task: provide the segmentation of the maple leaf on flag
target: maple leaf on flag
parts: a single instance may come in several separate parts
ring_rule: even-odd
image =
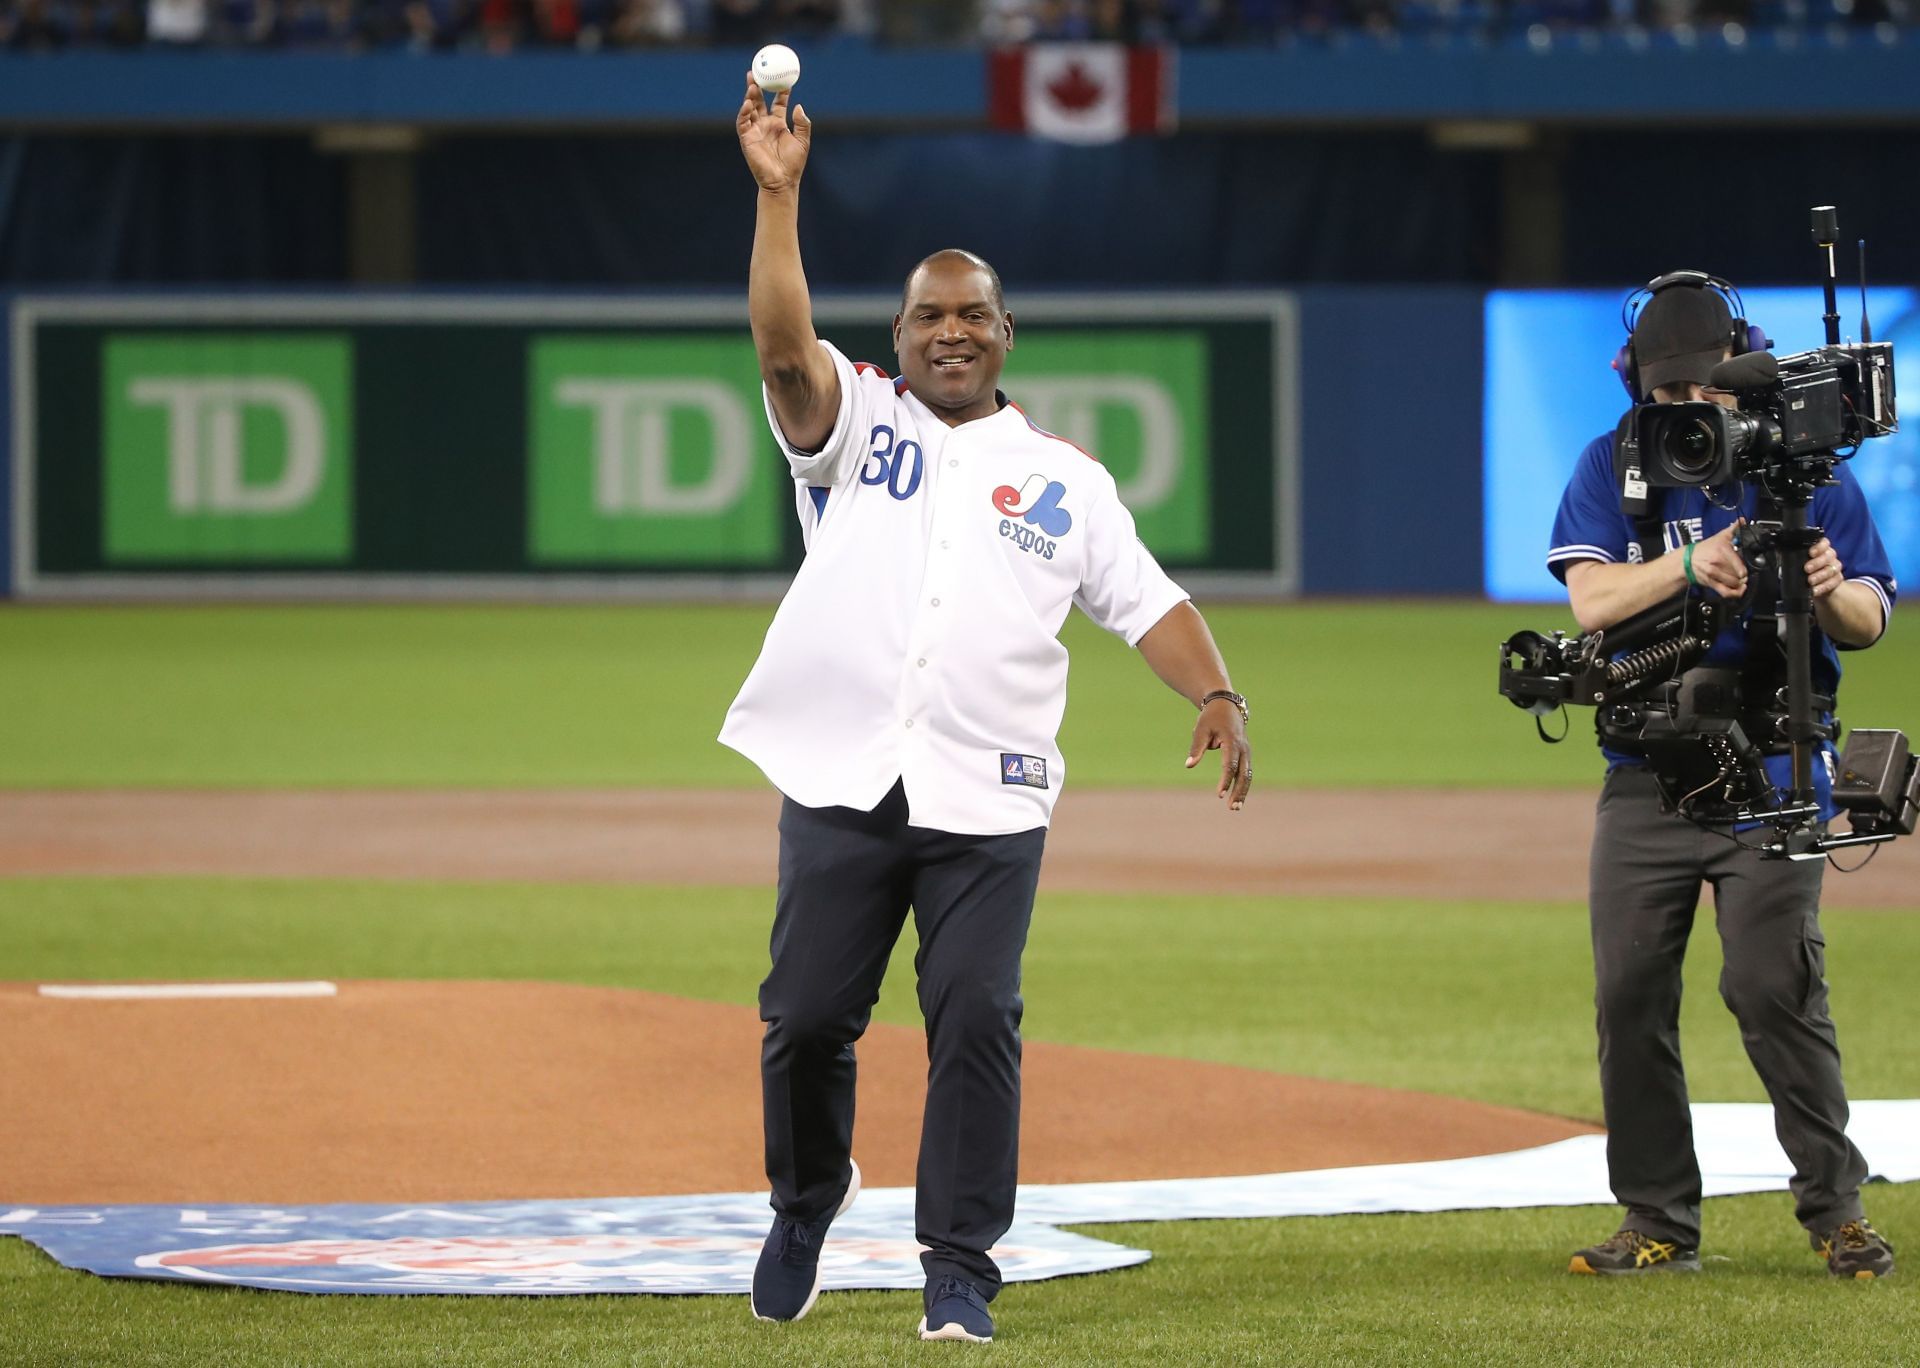
[[[1082,111],[1090,108],[1102,98],[1104,88],[1090,78],[1083,65],[1076,60],[1065,67],[1063,73],[1046,87],[1049,94],[1058,105],[1067,110]]]
[[[1113,142],[1132,134],[1169,133],[1174,126],[1174,48],[1157,45],[1128,46],[1110,42],[1047,42],[995,48],[987,63],[989,116],[993,128],[1082,145]]]

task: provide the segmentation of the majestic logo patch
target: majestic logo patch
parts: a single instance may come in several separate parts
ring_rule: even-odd
[[[1066,494],[1064,485],[1046,480],[1044,476],[1036,474],[1029,477],[1018,490],[1009,485],[998,486],[992,493],[992,504],[997,511],[1010,517],[1017,516],[1052,537],[1062,537],[1072,528],[1073,516],[1059,504]]]
[[[1000,757],[1002,784],[1020,785],[1044,789],[1049,787],[1047,775],[1047,761],[1042,757],[1003,753]]]

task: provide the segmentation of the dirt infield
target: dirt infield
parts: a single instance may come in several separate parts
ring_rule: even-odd
[[[23,1203],[429,1201],[757,1190],[761,1187],[757,1067],[759,1024],[750,1010],[626,991],[540,984],[350,983],[336,999],[114,1003],[43,999],[32,985],[0,985],[0,1148],[4,1196]],[[777,797],[763,791],[14,792],[0,792],[0,876],[185,874],[428,880],[773,884]],[[1231,816],[1200,786],[1193,793],[1076,791],[1063,798],[1049,842],[1044,889],[1573,901],[1583,898],[1592,794],[1398,791],[1266,794]],[[1449,1099],[1200,1063],[1029,1042],[1021,1176],[1029,1183],[1204,1176],[1445,1158],[1522,1148],[1586,1132],[1578,1123]],[[858,1154],[876,1185],[910,1184],[925,1072],[920,1032],[876,1025],[863,1042]],[[1861,874],[1827,879],[1827,905],[1902,908],[1920,906],[1920,841],[1888,846]]]
[[[168,1202],[418,1202],[762,1190],[757,1062],[760,1024],[751,1009],[623,990],[526,983],[346,982],[336,998],[121,1001],[48,999],[30,985],[0,985],[0,1037],[12,1043],[0,1083],[0,1186],[7,1200],[29,1204]],[[1449,1098],[1291,1077],[1249,1069],[1030,1042],[1026,1045],[1022,1181],[1045,1183],[1236,1174],[1458,1157],[1547,1143],[1590,1130],[1576,1123]],[[911,1185],[926,1062],[920,1031],[875,1025],[859,1046],[862,1080],[855,1152],[873,1185]]]
[[[777,797],[766,791],[650,791],[58,792],[0,791],[0,877],[37,874],[204,874],[401,879],[770,884],[774,879]],[[1244,812],[1230,815],[1198,784],[1193,792],[1071,790],[1063,796],[1048,843],[1043,889],[1289,895],[1327,894],[1542,901],[1584,900],[1594,794],[1583,791],[1353,791],[1257,794]],[[1920,908],[1920,840],[1885,846],[1859,873],[1827,877],[1827,906]]]

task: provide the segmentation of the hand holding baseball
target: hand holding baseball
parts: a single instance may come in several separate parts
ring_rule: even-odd
[[[791,129],[787,123],[789,94],[781,92],[768,109],[760,86],[749,73],[745,97],[735,121],[742,151],[760,189],[774,194],[796,191],[807,160],[811,139],[811,122],[801,106],[793,107]]]

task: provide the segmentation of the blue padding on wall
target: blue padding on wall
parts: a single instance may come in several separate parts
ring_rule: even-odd
[[[1478,594],[1481,586],[1481,443],[1482,293],[1469,289],[1324,289],[1301,291],[1302,585],[1307,594]]]
[[[245,136],[193,137],[145,132],[119,136],[45,135],[0,136],[0,281],[10,285],[98,283],[281,283],[344,280],[347,269],[346,160],[317,152],[310,137],[299,133]]]
[[[1498,164],[1485,154],[1439,154],[1411,131],[1279,138],[1249,130],[1209,132],[1098,147],[1074,147],[988,132],[929,132],[906,136],[838,128],[821,103],[819,143],[799,203],[808,279],[817,287],[899,287],[912,263],[931,250],[956,244],[980,252],[1000,269],[1017,317],[1020,293],[1061,286],[1169,287],[1323,280],[1459,280],[1497,231]],[[753,190],[730,127],[698,135],[545,139],[477,135],[436,140],[419,159],[419,270],[423,281],[454,286],[486,282],[633,286],[744,285],[754,225]]]
[[[696,122],[730,130],[752,52],[727,49],[623,54],[521,53],[510,56],[237,52],[25,55],[0,55],[0,119],[35,124],[112,121],[166,123],[211,120],[269,123],[360,120],[488,124],[592,123],[618,125]],[[962,50],[802,49],[805,76],[796,94],[803,105],[812,96],[837,118],[918,119],[984,116],[986,90],[983,52]]]
[[[13,571],[13,484],[14,438],[12,396],[14,377],[12,350],[12,296],[0,290],[0,600],[10,596]]]
[[[1814,35],[1784,47],[1765,34],[1740,47],[1709,40],[1694,46],[1631,46],[1615,38],[1584,49],[1565,36],[1546,52],[1519,45],[1433,47],[1419,43],[1388,45],[1365,42],[1280,49],[1191,49],[1181,52],[1179,113],[1191,119],[1327,119],[1369,121],[1439,117],[1602,117],[1610,119],[1693,116],[1718,122],[1826,115],[1889,117],[1920,110],[1920,34],[1896,31],[1890,44],[1864,34],[1833,42]]]
[[[1762,30],[1736,46],[1709,32],[1693,45],[1563,35],[1541,51],[1520,42],[1385,43],[1364,39],[1276,48],[1184,49],[1177,78],[1178,114],[1194,121],[1329,120],[1367,122],[1440,118],[1710,118],[1717,121],[1848,116],[1888,119],[1920,112],[1920,31],[1884,28],[1885,35],[1841,29],[1780,37]],[[728,122],[750,55],[746,48],[620,53],[521,52],[503,58],[477,53],[80,52],[0,55],[0,120],[26,124],[236,121],[258,124],[367,120],[486,125],[594,124],[620,126]],[[885,48],[837,42],[801,50],[805,75],[799,94],[836,118],[983,123],[988,113],[984,50]]]

